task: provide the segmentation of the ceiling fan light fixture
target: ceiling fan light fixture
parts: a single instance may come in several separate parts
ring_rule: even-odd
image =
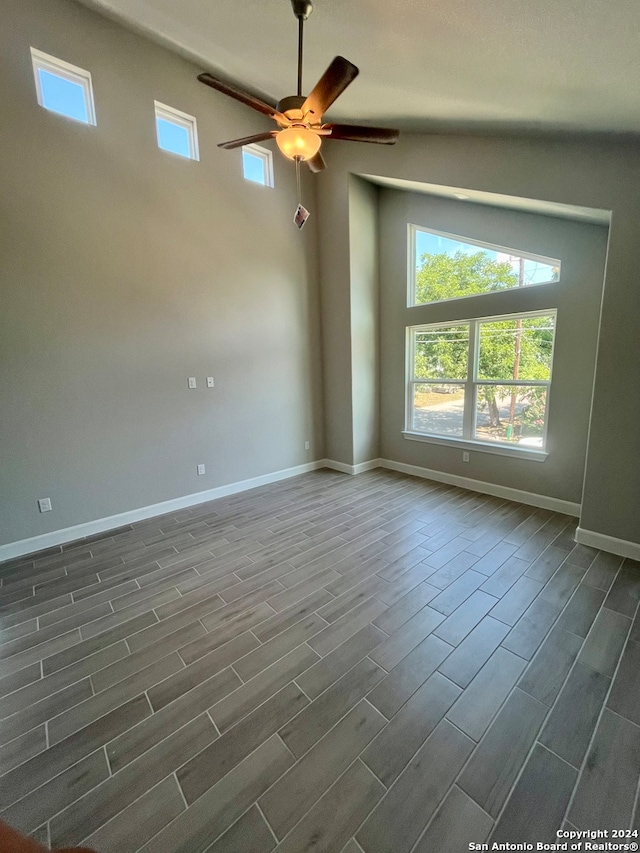
[[[321,145],[321,140],[320,136],[308,128],[301,126],[295,126],[283,129],[276,134],[276,142],[282,154],[286,157],[293,160],[297,158],[304,161],[313,158],[319,150]]]

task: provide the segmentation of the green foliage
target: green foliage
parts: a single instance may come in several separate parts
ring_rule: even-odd
[[[482,410],[488,412],[492,429],[501,426],[496,394],[511,395],[513,412],[518,411],[517,424],[519,434],[523,426],[533,433],[544,415],[544,393],[527,387],[509,386],[509,380],[549,380],[553,339],[553,317],[544,316],[525,318],[521,320],[502,320],[480,324],[478,378],[503,382],[499,390],[492,386],[479,386],[479,403]],[[518,276],[509,263],[494,261],[485,251],[472,254],[424,254],[416,281],[416,302],[423,303],[518,287]],[[415,360],[415,378],[438,380],[443,384],[450,380],[467,378],[467,365],[469,346],[469,326],[463,323],[416,333]]]
[[[441,300],[508,289],[518,286],[518,276],[509,262],[496,262],[484,251],[468,254],[458,250],[452,255],[444,253],[434,254],[424,253],[420,259],[421,265],[416,274],[416,304],[423,304]]]
[[[498,397],[514,402],[515,408],[512,436],[516,440],[523,437],[538,436],[543,436],[546,401],[546,388],[521,386],[480,386],[478,390],[478,410],[489,416],[490,430],[495,436],[496,430],[502,437],[505,432],[505,423],[500,420],[498,409]],[[508,417],[507,423],[511,421]]]
[[[468,325],[444,327],[417,333],[416,340],[416,353],[415,364],[416,378],[433,379],[465,379],[467,375],[467,368],[469,341],[469,332]]]
[[[528,435],[542,435],[543,431],[546,402],[546,390],[541,388],[535,388],[533,389],[528,389],[526,404],[520,416],[520,421],[523,428],[522,433]]]
[[[553,329],[548,316],[525,318],[521,321],[509,320],[480,324],[480,343],[478,375],[479,379],[506,380],[517,378],[525,380],[549,380],[553,337]],[[518,350],[519,354],[517,375],[514,374]]]

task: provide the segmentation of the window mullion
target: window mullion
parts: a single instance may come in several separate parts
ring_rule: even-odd
[[[407,341],[408,345],[405,350],[407,354],[405,368],[407,380],[406,387],[406,404],[405,421],[409,429],[413,429],[414,417],[415,379],[415,356],[416,334],[414,329],[407,329]]]
[[[473,429],[473,422],[475,407],[475,388],[474,381],[477,370],[477,353],[478,347],[477,322],[474,321],[469,324],[469,346],[467,366],[467,379],[465,383],[464,412],[463,410],[463,437],[469,439],[472,437]]]

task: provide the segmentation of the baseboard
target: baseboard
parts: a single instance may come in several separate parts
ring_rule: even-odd
[[[640,560],[640,543],[623,540],[593,531],[578,527],[576,531],[575,538],[578,543],[609,552],[624,557],[630,558],[636,560]]]
[[[343,463],[335,460],[323,459],[324,467],[337,471],[341,473],[353,475],[355,472],[354,466]]]
[[[193,506],[230,495],[262,486],[325,467],[329,467],[326,460],[323,459],[245,480],[232,483],[201,492],[195,493],[103,518],[83,523],[0,546],[0,562],[26,554],[39,551],[150,518]]]
[[[21,540],[0,546],[0,562],[49,548],[140,521],[262,486],[325,467],[350,475],[354,475],[380,467],[432,480],[550,510],[578,517],[580,512],[579,504],[434,470],[383,459],[373,459],[353,466],[330,459],[322,459],[312,462],[177,498]],[[577,541],[624,556],[640,560],[640,545],[578,528]]]
[[[328,459],[323,460],[325,467],[347,474],[354,475],[368,471],[376,468],[381,467],[381,460],[377,459],[369,460],[365,462],[354,465],[351,465],[337,461]]]
[[[478,492],[573,516],[579,517],[580,511],[580,504],[530,492],[448,473],[384,459],[379,459],[380,467],[456,486]]]
[[[361,473],[381,467],[381,461],[378,457],[378,459],[373,459],[353,466],[355,470],[354,473],[357,474]]]

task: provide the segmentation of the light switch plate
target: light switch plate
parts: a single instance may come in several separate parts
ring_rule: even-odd
[[[210,376],[208,377],[207,378],[207,387],[209,388],[213,388],[214,386],[214,377]]]
[[[195,389],[196,387],[196,377],[188,377],[188,385],[189,389]]]
[[[38,500],[39,511],[42,513],[47,512],[52,510],[51,498],[44,498]]]
[[[203,464],[198,464],[197,467],[197,475],[200,476],[205,474],[205,465]]]

